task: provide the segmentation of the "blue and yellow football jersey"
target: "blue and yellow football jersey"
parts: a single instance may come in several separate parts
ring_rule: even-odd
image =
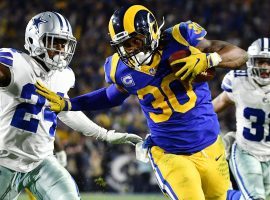
[[[116,84],[123,88],[130,94],[137,95],[143,112],[146,117],[151,134],[151,139],[154,145],[158,146],[170,153],[181,153],[186,154],[197,152],[215,142],[219,133],[219,124],[211,102],[211,94],[207,82],[193,83],[193,87],[189,89],[175,76],[169,64],[168,59],[174,52],[188,48],[188,46],[195,46],[203,39],[206,34],[205,30],[197,24],[191,21],[187,21],[176,25],[166,30],[163,34],[163,40],[166,42],[162,49],[153,58],[153,63],[149,66],[142,66],[140,72],[124,64],[116,53],[107,59],[105,63],[105,74],[107,83]]]

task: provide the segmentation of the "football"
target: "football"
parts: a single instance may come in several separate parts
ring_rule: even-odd
[[[205,71],[197,75],[193,82],[205,82],[213,79],[215,75],[215,68],[210,68]],[[190,56],[190,51],[186,49],[187,50],[180,50],[172,54],[169,58],[169,63],[171,63],[176,60],[179,59],[181,59]],[[185,63],[179,63],[181,64],[176,64],[172,66],[171,67],[173,72],[177,72],[179,69],[185,65]]]

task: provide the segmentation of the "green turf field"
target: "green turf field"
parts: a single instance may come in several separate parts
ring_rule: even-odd
[[[81,194],[82,196],[82,200],[167,200],[164,196],[155,194],[137,195],[131,194],[127,195],[111,194],[99,194],[95,193],[90,194],[91,193],[87,194]],[[17,199],[20,200],[30,200],[25,196],[27,195],[23,194]]]

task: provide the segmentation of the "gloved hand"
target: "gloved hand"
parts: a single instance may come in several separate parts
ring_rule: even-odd
[[[67,156],[65,151],[63,149],[62,151],[56,152],[55,155],[56,158],[60,164],[64,167],[68,166],[67,165]]]
[[[130,144],[135,145],[137,143],[142,141],[142,138],[140,136],[133,134],[129,133],[125,133],[115,132],[115,130],[109,130],[103,138],[100,138],[103,140],[113,144]]]
[[[49,89],[45,86],[39,81],[37,81],[35,85],[36,89],[36,92],[46,98],[49,102],[50,109],[53,111],[58,112],[71,110],[71,104],[69,100],[62,97]]]
[[[178,70],[175,74],[175,76],[180,77],[182,81],[187,81],[190,83],[194,80],[197,75],[203,72],[207,69],[211,67],[216,66],[223,60],[221,58],[216,52],[212,53],[204,53],[202,52],[198,49],[192,46],[188,46],[191,53],[190,56],[180,59],[174,61],[169,64],[173,67],[183,63],[185,63],[185,65]]]

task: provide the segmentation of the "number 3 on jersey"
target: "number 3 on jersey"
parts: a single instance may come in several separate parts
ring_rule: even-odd
[[[245,118],[249,120],[253,117],[257,118],[256,119],[256,121],[251,122],[251,128],[244,127],[243,132],[243,136],[248,140],[252,141],[256,141],[258,142],[263,140],[265,136],[264,137],[265,129],[264,127],[266,115],[264,111],[261,109],[257,109],[246,107],[243,112]],[[268,127],[268,134],[265,139],[265,141],[270,141],[270,137],[269,133],[270,131],[270,127]],[[255,131],[255,134],[251,133],[251,130],[252,129],[256,130]],[[270,114],[269,113],[268,118],[270,118]]]
[[[30,100],[33,94],[37,99],[36,104],[28,103],[22,103],[17,106],[13,117],[11,123],[11,125],[17,128],[28,131],[34,133],[36,133],[38,128],[39,123],[39,119],[34,118],[34,115],[38,115],[42,110],[43,107],[45,103],[45,98],[41,96],[36,94],[35,89],[35,85],[29,83],[24,86],[23,87],[22,92],[20,97],[25,99],[29,99]],[[48,121],[53,123],[49,131],[50,136],[54,136],[56,125],[56,114],[52,112],[48,107],[44,111],[44,120]],[[29,120],[24,119],[30,114],[30,116],[31,116]]]
[[[188,111],[194,107],[197,99],[195,92],[191,89],[186,90],[186,95],[188,100],[184,103],[182,105],[172,90],[170,86],[174,81],[179,82],[181,82],[173,75],[175,74],[170,74],[163,78],[163,79],[161,83],[161,87],[159,88],[155,86],[149,85],[137,91],[139,100],[143,100],[144,96],[148,94],[152,94],[154,98],[153,102],[152,100],[152,105],[155,110],[157,110],[155,114],[155,112],[149,112],[150,117],[155,123],[164,122],[168,120],[174,112],[184,113]],[[161,109],[162,113],[157,112]]]

